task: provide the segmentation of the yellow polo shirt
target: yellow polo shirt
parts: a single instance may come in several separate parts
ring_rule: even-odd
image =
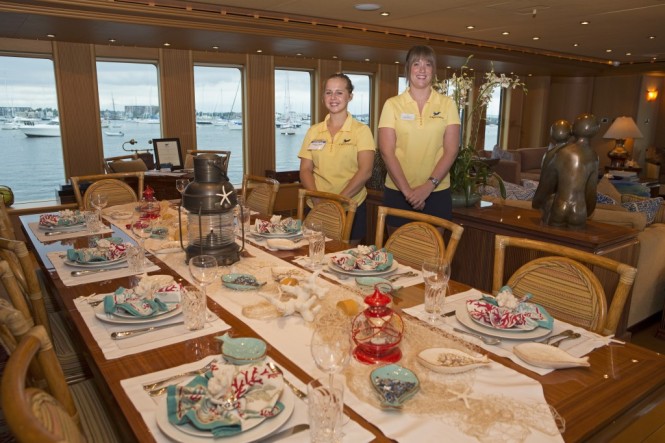
[[[353,118],[351,114],[347,113],[347,117],[342,127],[333,138],[327,128],[328,114],[324,121],[310,127],[305,136],[298,157],[302,159],[311,159],[314,164],[313,173],[317,190],[339,194],[345,187],[358,170],[357,154],[361,151],[376,151],[376,146],[372,134],[368,126]],[[357,194],[353,196],[353,200],[360,204],[366,199],[367,191],[364,186]]]
[[[422,115],[419,113],[418,106],[415,100],[411,97],[408,88],[405,92],[386,101],[382,111],[379,123],[379,128],[393,128],[396,133],[396,156],[400,163],[409,185],[413,187],[423,184],[430,176],[435,165],[443,155],[443,136],[448,125],[461,124],[457,108],[452,99],[433,90],[423,109]],[[450,185],[450,179],[448,173],[441,181],[436,191],[447,189]],[[395,190],[399,190],[388,173],[386,180],[386,187]]]

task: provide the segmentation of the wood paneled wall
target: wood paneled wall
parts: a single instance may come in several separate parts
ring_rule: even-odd
[[[64,167],[66,177],[89,174],[102,173],[103,161],[101,131],[94,49],[92,45],[75,43],[59,42],[53,42],[53,52],[58,99],[58,106],[60,114],[61,128]]]
[[[191,51],[179,50],[171,50],[159,49],[160,111],[162,138],[179,138],[182,152],[196,149],[194,84],[192,56]]]
[[[274,100],[275,95],[274,64],[274,58],[270,56],[256,55],[247,55],[246,72],[244,90],[245,99],[243,112],[245,144],[245,172],[257,175],[265,175],[266,169],[274,169],[275,161],[275,124],[274,117],[275,113]]]

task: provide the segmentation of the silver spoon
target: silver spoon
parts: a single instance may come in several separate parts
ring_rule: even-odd
[[[561,340],[556,341],[553,343],[549,343],[551,346],[558,347],[563,341],[571,339],[576,339],[581,337],[581,334],[579,333],[574,333],[559,339]]]
[[[454,331],[460,333],[469,335],[479,339],[488,345],[497,345],[501,343],[501,339],[494,337],[488,337],[478,334],[462,330],[457,328],[453,328]]]
[[[574,334],[574,330],[569,329],[557,334],[553,335],[549,337],[545,340],[542,342],[545,344],[549,344],[551,343],[553,339],[557,338],[571,336],[569,335]]]

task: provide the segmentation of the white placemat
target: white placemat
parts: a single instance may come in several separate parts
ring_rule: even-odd
[[[66,253],[61,251],[56,251],[46,254],[53,265],[61,280],[65,286],[73,286],[125,277],[144,273],[158,271],[159,267],[146,258],[143,272],[134,272],[130,271],[125,262],[117,267],[111,268],[102,272],[96,272],[85,275],[77,276],[72,276],[71,271],[82,271],[86,268],[76,267],[72,267],[65,264]]]
[[[143,419],[157,442],[172,442],[159,429],[156,423],[155,413],[157,405],[157,399],[150,397],[142,387],[144,384],[163,379],[171,375],[203,367],[214,358],[223,361],[220,355],[207,357],[199,361],[121,381],[121,385],[137,410],[141,413]],[[344,442],[357,443],[373,441],[373,435],[354,421],[350,420],[344,426]],[[294,410],[291,416],[275,433],[299,424],[308,422],[307,405],[300,399],[296,397]],[[281,442],[304,443],[310,441],[309,431],[305,431],[279,440]],[[285,369],[282,368],[285,377],[304,392],[306,389],[305,385]],[[185,382],[189,380],[185,378],[174,382]],[[260,441],[271,442],[270,437]],[[284,389],[289,389],[286,385]]]
[[[546,369],[533,366],[523,361],[513,353],[513,346],[529,341],[519,340],[501,339],[501,343],[497,345],[488,345],[476,338],[467,335],[454,332],[452,328],[462,329],[474,333],[479,333],[464,326],[452,315],[438,321],[434,326],[495,354],[509,358],[514,362],[540,375],[546,375],[555,369]],[[608,344],[609,338],[599,335],[556,319],[551,335],[557,334],[565,330],[570,329],[581,334],[579,339],[563,341],[559,348],[566,351],[575,357],[582,357],[595,349]],[[472,299],[478,299],[483,295],[480,291],[474,289],[447,297],[443,308],[446,313],[460,309],[466,309],[466,301]],[[428,314],[424,311],[424,305],[418,305],[403,311],[426,322]],[[543,337],[535,341],[542,341],[547,337]]]
[[[219,331],[230,330],[230,326],[208,310],[208,320],[202,330],[189,331],[181,324],[119,340],[113,340],[110,334],[114,332],[125,331],[153,326],[168,325],[184,321],[181,314],[161,321],[132,325],[107,323],[95,317],[95,309],[88,302],[103,298],[104,294],[100,294],[92,297],[80,297],[74,300],[75,305],[83,318],[91,333],[101,349],[106,359],[112,359],[153,349],[207,335]]]
[[[101,235],[114,232],[110,227],[106,226],[95,232],[89,232],[85,226],[81,230],[71,231],[47,231],[39,228],[39,222],[35,222],[27,224],[39,241],[43,243],[57,241],[66,239],[97,235]]]

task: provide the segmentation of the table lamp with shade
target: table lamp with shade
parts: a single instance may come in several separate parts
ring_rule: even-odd
[[[615,146],[608,154],[608,156],[611,160],[610,168],[621,168],[625,167],[626,160],[630,157],[630,153],[626,150],[624,146],[626,139],[631,138],[642,138],[643,135],[636,124],[632,117],[622,116],[616,118],[602,138],[609,139],[615,139]]]

